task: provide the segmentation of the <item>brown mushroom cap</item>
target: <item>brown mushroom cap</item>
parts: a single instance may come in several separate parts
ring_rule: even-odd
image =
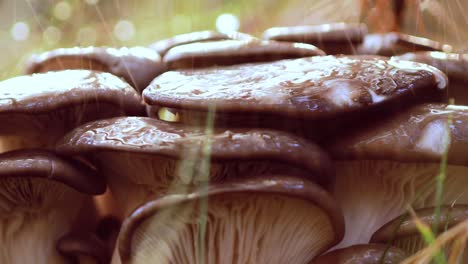
[[[42,150],[18,150],[0,154],[0,179],[4,178],[19,177],[25,177],[42,178],[62,183],[82,193],[89,194],[100,194],[104,192],[106,187],[104,179],[98,177],[95,170],[81,163],[62,157],[56,155],[51,152]]]
[[[33,55],[29,62],[26,72],[29,74],[70,69],[81,69],[98,70],[112,73],[117,76],[122,77],[138,91],[142,91],[156,76],[163,72],[165,68],[158,53],[150,49],[142,47],[122,48],[118,49],[105,47],[89,47],[85,48],[79,47],[74,48],[62,48],[43,53],[39,55]]]
[[[164,57],[164,61],[169,69],[200,68],[205,67],[225,65],[231,65],[245,63],[273,61],[283,59],[306,57],[318,55],[325,55],[325,53],[314,46],[301,43],[287,43],[271,41],[249,40],[224,40],[220,41],[212,41],[193,43],[175,47],[169,50]]]
[[[150,45],[150,48],[161,54],[161,56],[165,55],[167,51],[176,46],[186,44],[192,43],[196,42],[207,41],[221,40],[230,39],[227,35],[219,32],[206,30],[207,31],[202,31],[194,32],[183,34],[178,35],[171,38],[158,41]]]
[[[442,104],[423,104],[408,109],[397,115],[384,119],[365,128],[333,142],[329,147],[330,152],[335,158],[343,160],[391,160],[405,162],[440,162],[445,148],[444,139],[450,135],[450,142],[448,146],[448,164],[468,166],[468,157],[466,153],[468,149],[468,107]],[[453,122],[448,131],[446,127],[450,114]]]
[[[156,200],[146,203],[133,212],[131,216],[126,219],[122,226],[118,241],[118,250],[123,263],[127,263],[132,255],[132,247],[135,242],[135,233],[137,229],[143,222],[164,209],[171,208],[193,201],[197,201],[204,198],[215,199],[219,198],[223,199],[226,195],[233,194],[247,195],[248,194],[271,195],[278,195],[303,200],[322,208],[329,216],[330,222],[333,227],[334,233],[334,239],[327,246],[335,244],[342,238],[344,231],[344,225],[341,213],[330,195],[325,191],[311,182],[302,179],[284,176],[261,176],[263,177],[249,178],[215,185],[211,184],[206,189],[202,188],[186,194],[180,194],[168,195]],[[286,241],[277,241],[278,244]],[[323,248],[318,251],[327,250]]]
[[[402,221],[402,216],[399,216],[387,223],[374,233],[371,239],[371,242],[376,243],[387,243],[391,241],[393,237],[398,238],[417,235],[421,235],[413,218],[408,216]],[[452,206],[441,206],[440,217],[438,220],[439,231],[445,228],[450,228],[468,219],[468,205],[456,205]],[[437,220],[435,213],[435,207],[431,207],[429,208],[422,208],[414,211],[418,217],[419,220],[431,227]]]
[[[69,155],[78,155],[84,153],[103,151],[116,151],[164,156],[179,159],[186,159],[185,152],[188,148],[199,147],[207,140],[203,129],[165,122],[150,118],[136,117],[123,117],[92,122],[79,127],[62,139],[57,145],[57,152]],[[214,131],[210,139],[211,143],[210,160],[215,161],[237,160],[241,161],[264,160],[290,163],[308,170],[311,177],[318,177],[314,180],[323,183],[329,183],[333,179],[330,166],[330,162],[326,154],[315,145],[301,138],[279,131],[256,129],[243,129],[223,130],[219,129]]]
[[[93,261],[90,263],[102,264],[106,264],[110,263],[111,251],[104,242],[91,233],[72,233],[66,235],[60,239],[57,243],[57,249],[61,254],[74,260],[81,264],[80,259],[89,259]]]
[[[329,24],[306,26],[280,27],[276,27],[268,29],[264,32],[263,39],[282,41],[308,43],[316,46],[323,50],[328,54],[350,54],[355,53],[355,46],[361,42],[367,33],[367,26],[362,24],[333,23],[335,24]]]
[[[450,51],[452,48],[448,45],[424,38],[395,32],[389,32],[391,33],[377,34],[372,34],[366,35],[362,44],[362,45],[357,48],[358,54],[370,54],[375,55],[390,56],[402,54],[409,52],[422,51]]]
[[[408,256],[405,252],[395,247],[389,247],[384,244],[362,244],[358,245],[354,245],[346,248],[343,248],[329,252],[323,255],[318,257],[311,262],[311,264],[396,264],[401,262]],[[381,258],[384,256],[384,259]]]
[[[362,111],[392,102],[398,102],[400,108],[405,100],[413,101],[422,99],[435,94],[439,95],[445,89],[447,82],[446,76],[438,70],[424,64],[397,60],[371,59],[367,56],[342,57],[326,56],[316,56],[314,57],[279,61],[270,63],[248,64],[197,70],[177,71],[166,72],[155,79],[143,93],[145,102],[152,107],[163,107],[208,112],[210,108],[215,108],[218,113],[256,113],[290,117],[302,117],[311,120],[325,119],[356,111]]]

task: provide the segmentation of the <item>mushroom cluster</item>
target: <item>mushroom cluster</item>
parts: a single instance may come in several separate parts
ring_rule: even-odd
[[[340,23],[315,26],[279,27],[266,30],[262,39],[242,33],[223,34],[211,31],[194,32],[159,41],[147,47],[117,48],[96,47],[59,49],[32,56],[25,75],[0,82],[0,201],[1,263],[179,263],[331,263],[398,263],[424,246],[412,221],[404,215],[409,204],[429,224],[437,222],[442,230],[468,218],[468,110],[468,106],[448,104],[448,97],[454,97],[455,102],[467,103],[467,56],[448,53],[451,47],[430,40],[398,33],[368,34],[366,25]],[[441,218],[434,215],[437,176],[444,157],[447,161]]]

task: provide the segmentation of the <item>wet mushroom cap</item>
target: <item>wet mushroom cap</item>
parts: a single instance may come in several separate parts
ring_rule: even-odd
[[[439,230],[442,230],[446,228],[450,228],[468,219],[468,205],[460,205],[448,206],[441,206],[440,217],[438,220],[435,214],[435,207],[425,208],[414,210],[419,220],[428,226],[433,226],[438,221]],[[371,242],[376,243],[387,243],[391,241],[393,237],[400,238],[409,236],[420,235],[420,231],[418,229],[415,221],[408,214],[402,221],[402,216],[397,217],[383,226],[372,235]]]
[[[295,199],[299,199],[314,204],[323,210],[328,214],[330,223],[333,228],[334,237],[329,246],[337,243],[342,238],[344,231],[344,227],[343,218],[339,209],[330,195],[324,190],[310,181],[298,178],[285,176],[263,176],[261,177],[248,177],[242,180],[237,180],[214,185],[215,184],[211,184],[205,188],[200,188],[185,194],[176,194],[164,196],[159,199],[146,203],[134,211],[124,222],[118,240],[118,250],[122,263],[126,263],[130,260],[136,232],[140,225],[146,220],[161,211],[192,202],[207,198],[215,200],[219,197],[223,199],[229,195],[234,194],[248,197],[249,194],[260,195],[275,195]]]
[[[111,105],[116,108],[119,108],[121,113],[132,115],[140,114],[142,109],[141,98],[132,87],[115,76],[111,74],[86,70],[67,70],[65,71],[53,72],[29,75],[17,77],[0,82],[0,115],[10,115],[15,113],[32,114],[42,113],[52,111],[56,111],[60,108],[73,107],[74,105],[93,104]]]
[[[51,152],[42,150],[18,150],[0,154],[0,179],[7,178],[18,177],[41,178],[62,183],[73,188],[82,193],[94,195],[104,193],[106,186],[103,178],[98,177],[95,170],[81,163],[57,155]]]
[[[338,249],[327,253],[314,259],[310,264],[396,264],[401,262],[408,256],[405,252],[395,247],[390,247],[384,244],[362,244],[358,245],[355,245],[345,248]],[[382,256],[384,256],[383,263],[382,260]]]
[[[275,60],[305,57],[320,55],[325,55],[325,53],[314,46],[301,43],[288,43],[271,41],[251,40],[223,40],[221,41],[212,41],[193,43],[175,47],[168,51],[164,57],[164,61],[168,66],[169,69],[173,69],[196,68],[225,65],[231,65],[245,63],[274,61]]]
[[[88,47],[86,48],[77,47],[73,48],[63,48],[50,51],[37,55],[33,55],[29,61],[26,72],[28,74],[71,69],[82,69],[97,70],[111,73],[115,75],[123,78],[137,90],[141,92],[156,76],[163,72],[165,68],[158,53],[150,49],[142,47],[123,48],[95,47]]]
[[[188,149],[201,147],[207,139],[206,138],[204,129],[169,123],[150,118],[138,117],[123,117],[96,121],[86,124],[76,129],[63,138],[57,145],[57,152],[69,155],[79,155],[85,153],[104,151],[122,152],[157,155],[177,159],[184,159]],[[220,129],[214,131],[210,138],[211,146],[210,160],[215,161],[227,161],[231,160],[242,161],[262,160],[289,163],[306,169],[317,182],[326,184],[333,180],[330,162],[327,155],[316,145],[301,138],[279,131],[256,129],[242,129],[224,130]]]
[[[231,38],[227,35],[219,32],[206,30],[208,31],[201,31],[182,34],[166,39],[158,41],[150,45],[150,48],[157,52],[162,56],[166,54],[167,51],[176,46],[197,42],[207,41],[222,40],[229,39]]]
[[[424,64],[395,60],[385,60],[380,57],[372,59],[367,56],[362,57],[356,56],[350,57],[316,56],[301,59],[285,60],[269,63],[247,64],[187,71],[169,71],[157,77],[143,93],[144,101],[151,107],[157,108],[164,107],[187,110],[208,112],[210,108],[215,108],[218,113],[251,113],[273,114],[277,116],[294,116],[317,120],[366,109],[393,102],[398,103],[401,107],[403,100],[416,101],[443,93],[447,83],[446,76],[438,70]]]
[[[375,55],[390,56],[402,54],[409,52],[422,51],[450,51],[452,48],[448,45],[437,42],[429,39],[396,32],[389,32],[391,33],[377,34],[372,34],[366,35],[362,44],[357,48],[358,54],[370,54]]]
[[[367,33],[367,25],[360,24],[334,23],[336,24],[329,24],[306,26],[282,27],[276,27],[266,30],[263,35],[263,39],[282,41],[308,43],[319,47],[329,54],[347,54],[352,53],[353,46],[361,43],[364,37]]]

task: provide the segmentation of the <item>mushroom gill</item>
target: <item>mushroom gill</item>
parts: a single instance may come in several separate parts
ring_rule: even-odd
[[[168,123],[149,118],[133,117],[125,117],[96,121],[77,128],[60,141],[57,147],[57,152],[68,155],[86,155],[94,160],[101,173],[107,180],[112,193],[122,210],[122,216],[126,216],[143,202],[169,192],[183,192],[184,188],[208,182],[217,182],[240,177],[247,174],[285,173],[313,178],[322,184],[329,186],[333,179],[328,156],[315,145],[295,136],[280,131],[253,129],[215,130],[212,135],[207,135],[203,129]],[[209,153],[204,152],[205,146],[209,146]]]
[[[95,173],[89,168],[76,162],[61,158],[49,152],[37,150],[25,150],[5,153],[0,155],[0,242],[2,246],[0,250],[0,263],[43,263],[62,264],[69,263],[55,249],[56,242],[65,234],[73,230],[86,230],[93,224],[95,215],[89,214],[85,216],[81,215],[82,212],[87,211],[93,195],[103,192],[105,188],[104,182],[95,177]]]
[[[336,160],[335,165],[337,175],[333,193],[343,210],[348,229],[342,242],[338,247],[344,247],[358,243],[367,243],[372,234],[385,223],[404,212],[409,204],[416,209],[436,205],[436,177],[440,174],[442,156],[448,149],[448,158],[442,200],[442,204],[468,204],[468,194],[465,189],[468,184],[468,162],[466,153],[468,142],[468,108],[457,106],[438,104],[427,104],[418,106],[405,110],[401,114],[384,119],[377,123],[333,142],[329,148],[331,154]],[[453,124],[449,127],[448,121],[452,117]]]
[[[265,176],[256,179],[238,180],[202,188],[186,194],[172,194],[147,203],[136,210],[124,223],[119,238],[118,251],[122,262],[135,264],[152,262],[165,263],[309,263],[312,258],[325,251],[340,240],[344,228],[341,215],[333,200],[325,190],[309,181],[296,178],[280,176]]]

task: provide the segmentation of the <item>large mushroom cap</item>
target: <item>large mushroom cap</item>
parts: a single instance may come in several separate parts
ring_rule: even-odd
[[[79,47],[73,48],[63,48],[54,50],[37,55],[33,55],[29,62],[27,69],[28,74],[71,69],[81,69],[98,70],[112,73],[117,76],[122,77],[138,91],[142,91],[156,76],[163,72],[165,67],[161,61],[159,54],[150,49],[142,47],[123,48],[95,47],[89,47],[85,48]]]
[[[367,33],[367,28],[365,24],[334,23],[334,24],[313,25],[305,26],[281,27],[276,27],[268,29],[264,32],[263,39],[282,41],[308,43],[316,46],[324,50],[328,54],[348,54],[355,53],[355,46],[361,42]]]
[[[205,41],[209,41],[230,39],[231,38],[227,35],[219,32],[207,30],[203,31],[194,32],[183,34],[178,35],[171,38],[158,41],[150,45],[150,48],[162,55],[165,55],[167,51],[176,46],[181,45],[197,42]]]
[[[46,263],[63,264],[68,262],[55,251],[55,245],[61,236],[74,230],[78,231],[92,229],[88,226],[95,221],[93,214],[82,215],[82,211],[90,211],[88,207],[92,197],[88,194],[98,194],[105,191],[105,182],[97,176],[94,170],[80,163],[60,157],[50,152],[39,150],[21,150],[0,154],[0,226],[1,236],[0,263]]]
[[[95,72],[86,70],[70,70],[16,77],[0,83],[0,131],[0,135],[19,137],[27,142],[24,147],[38,146],[49,147],[54,144],[56,139],[75,127],[86,122],[102,118],[126,115],[141,115],[143,108],[140,95],[129,85],[115,76],[108,73]]]
[[[391,33],[377,34],[372,34],[366,35],[362,44],[357,48],[358,54],[370,54],[375,55],[390,56],[402,54],[409,52],[422,51],[451,51],[451,46],[434,41],[429,39],[396,32],[389,32]]]
[[[236,260],[245,263],[266,263],[291,261],[295,263],[307,263],[315,256],[339,241],[343,235],[344,227],[340,211],[326,191],[306,180],[282,176],[268,176],[259,178],[252,178],[208,186],[185,194],[169,195],[147,203],[138,208],[123,224],[119,238],[118,251],[123,263],[145,263],[157,260],[160,263],[184,263],[188,260],[199,263],[197,247],[205,254],[205,263],[231,263]],[[204,213],[199,211],[202,201],[207,202],[207,218],[202,217]],[[206,219],[206,232],[204,233],[200,219]]]
[[[362,111],[394,102],[400,107],[407,101],[419,101],[432,96],[438,97],[445,88],[447,83],[446,76],[438,70],[424,64],[404,61],[354,56],[354,57],[317,56],[292,60],[285,60],[269,63],[249,64],[193,70],[167,72],[157,77],[143,93],[145,102],[154,108],[165,107],[206,112],[214,108],[217,113],[226,113],[273,114],[277,116],[300,117],[315,120],[338,116],[355,111]]]
[[[245,63],[273,61],[283,59],[306,57],[318,55],[325,55],[325,53],[314,46],[301,43],[287,43],[271,41],[249,40],[223,40],[219,41],[200,42],[177,46],[168,51],[164,57],[164,61],[169,69],[179,69],[196,68],[225,65],[231,65]]]
[[[311,262],[311,264],[397,264],[403,261],[408,255],[400,249],[383,244],[360,244],[332,251],[318,257]]]

